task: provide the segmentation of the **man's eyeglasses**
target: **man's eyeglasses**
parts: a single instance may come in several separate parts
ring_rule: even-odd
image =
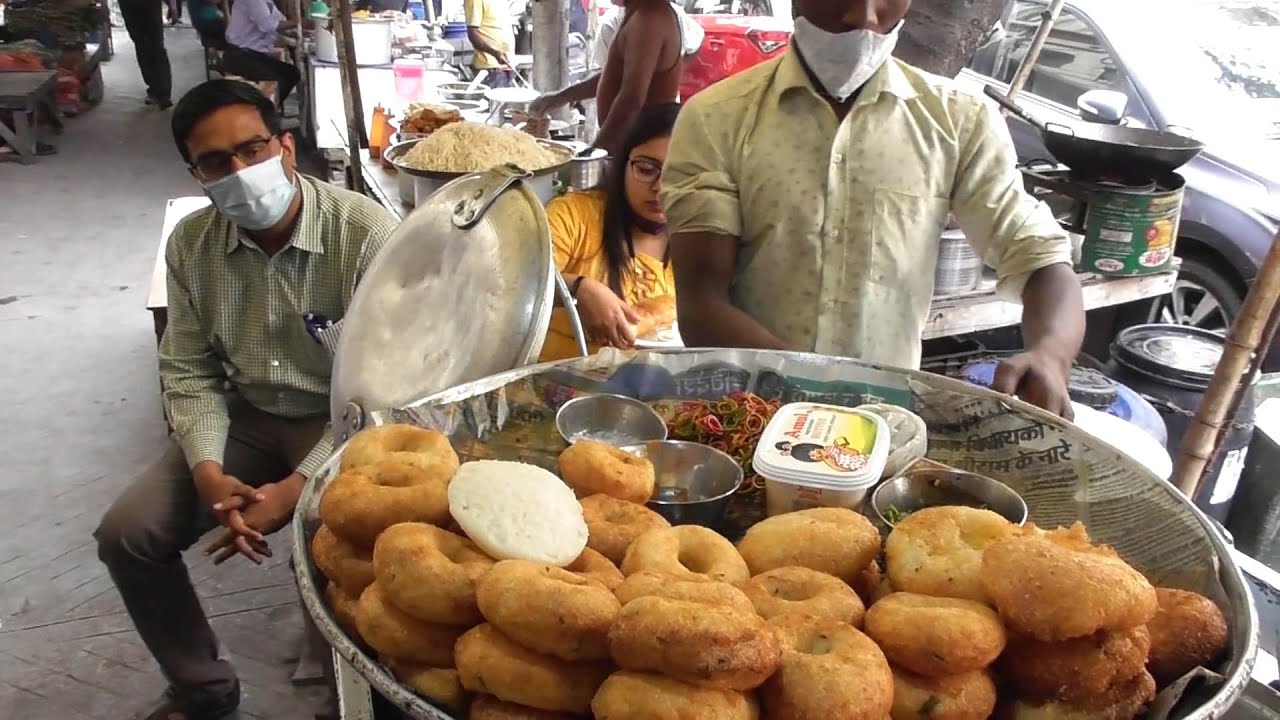
[[[225,177],[234,172],[232,158],[238,159],[242,165],[249,166],[263,162],[272,156],[271,147],[271,137],[256,138],[237,145],[231,152],[217,151],[205,153],[194,159],[192,166],[206,179],[210,180]]]
[[[656,182],[661,178],[663,169],[661,164],[645,158],[637,158],[629,161],[629,167],[633,178],[639,182],[649,184]]]

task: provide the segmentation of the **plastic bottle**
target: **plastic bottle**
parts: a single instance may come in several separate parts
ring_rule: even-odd
[[[380,104],[375,107],[370,127],[369,140],[369,154],[371,159],[380,160],[389,140],[387,130],[389,126],[384,108]]]

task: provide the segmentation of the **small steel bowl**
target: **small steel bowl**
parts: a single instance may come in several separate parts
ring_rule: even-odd
[[[571,444],[583,439],[595,440],[616,446],[635,445],[654,440],[666,440],[667,428],[662,418],[647,404],[639,400],[621,395],[607,394],[594,394],[574,398],[563,404],[557,412],[556,421],[557,429],[565,440]]]
[[[880,484],[871,494],[871,505],[880,521],[891,528],[899,521],[890,507],[905,515],[928,507],[956,505],[989,509],[1019,526],[1026,522],[1028,510],[1025,501],[1007,485],[982,475],[960,471],[925,468],[907,471]]]
[[[646,505],[675,525],[695,524],[717,529],[722,521],[730,499],[739,487],[743,478],[743,469],[732,457],[716,449],[695,442],[664,440],[623,447],[622,449],[650,460],[654,467],[656,479],[655,492]]]

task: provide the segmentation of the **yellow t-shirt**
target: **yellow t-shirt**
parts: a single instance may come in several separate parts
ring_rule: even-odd
[[[465,21],[468,27],[475,27],[481,36],[494,48],[508,54],[514,51],[514,40],[509,16],[502,4],[506,0],[464,0]],[[473,67],[480,69],[494,69],[500,67],[496,59],[485,53],[476,52],[474,56]]]
[[[608,279],[606,256],[603,249],[605,198],[601,191],[569,193],[552,201],[546,208],[557,268],[562,273],[588,277],[607,284]],[[664,267],[661,259],[637,253],[632,266],[632,272],[622,278],[623,299],[630,305],[651,297],[675,294],[674,276],[670,264]],[[540,362],[577,357],[578,351],[570,320],[566,310],[557,306],[553,311]],[[589,344],[589,351],[594,352],[599,349],[599,345]]]

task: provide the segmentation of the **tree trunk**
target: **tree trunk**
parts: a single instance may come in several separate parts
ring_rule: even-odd
[[[928,72],[947,77],[953,77],[966,66],[978,48],[982,39],[1001,16],[1007,0],[914,0],[894,53],[895,57]]]

